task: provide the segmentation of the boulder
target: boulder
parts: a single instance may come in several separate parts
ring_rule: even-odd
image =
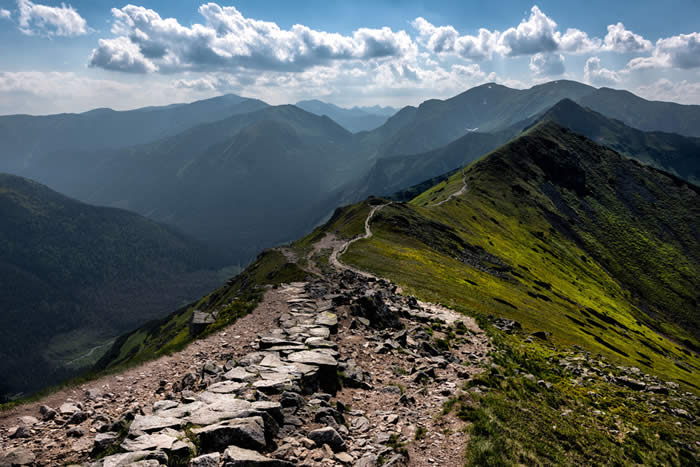
[[[402,329],[403,326],[396,313],[392,312],[384,301],[380,293],[374,293],[374,294],[362,296],[352,305],[351,309],[352,313],[368,320],[371,326],[377,329],[383,329],[387,328],[398,329]]]
[[[317,447],[321,447],[326,443],[335,452],[346,451],[346,446],[345,442],[338,432],[333,427],[326,427],[310,431],[307,436],[315,443]]]
[[[201,450],[206,453],[216,451],[220,451],[229,446],[233,445],[247,449],[263,450],[266,446],[265,428],[262,416],[228,420],[220,423],[200,428],[193,430],[193,434],[198,437]]]

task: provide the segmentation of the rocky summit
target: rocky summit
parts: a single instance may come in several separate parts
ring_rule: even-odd
[[[270,289],[256,311],[218,334],[194,344],[208,350],[177,357],[193,356],[190,369],[165,373],[174,357],[154,361],[140,369],[142,378],[125,376],[108,377],[72,391],[73,396],[54,407],[35,404],[24,409],[35,416],[20,416],[17,426],[3,433],[0,439],[5,449],[0,465],[40,465],[73,464],[104,467],[128,465],[253,466],[275,466],[408,465],[447,465],[458,457],[464,443],[463,422],[455,417],[439,417],[443,403],[460,392],[460,381],[482,371],[491,344],[473,320],[441,306],[418,302],[415,298],[403,296],[391,282],[344,270],[307,282],[297,282]],[[275,317],[268,326],[262,318],[259,325],[245,330],[252,340],[243,343],[238,332],[274,308]],[[148,383],[157,371],[160,378],[155,389]]]

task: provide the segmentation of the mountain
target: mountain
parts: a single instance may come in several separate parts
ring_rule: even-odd
[[[584,108],[567,99],[559,102],[538,119],[553,121],[587,137],[618,152],[671,173],[696,184],[700,184],[700,139],[656,131],[646,132],[629,127],[620,121],[607,118],[597,112]]]
[[[489,133],[506,129],[512,125],[542,112],[563,98],[578,98],[595,91],[592,87],[572,81],[561,80],[544,84],[525,90],[517,90],[493,83],[489,83],[472,88],[465,92],[447,100],[427,100],[418,107],[406,107],[388,120],[386,124],[365,136],[366,140],[378,143],[380,155],[394,155],[423,153],[445,145],[471,132]]]
[[[617,119],[629,126],[646,131],[660,131],[692,136],[699,136],[700,106],[648,101],[628,92],[605,88],[597,89],[574,81],[561,80],[541,84],[525,90],[512,89],[492,82],[475,87],[447,100],[427,100],[418,107],[404,107],[383,125],[363,136],[363,142],[376,147],[376,157],[406,154],[417,154],[439,148],[471,132],[491,133],[506,130],[517,123],[533,118],[563,99],[569,99],[594,110],[609,118]]]
[[[67,187],[69,195],[96,204],[122,207],[172,225],[217,249],[221,256],[232,262],[248,262],[263,248],[292,239],[311,227],[318,214],[311,211],[311,206],[333,189],[360,173],[362,161],[352,157],[352,134],[327,117],[319,117],[293,106],[277,106],[194,127],[180,134],[154,143],[116,151],[101,165],[92,171],[84,171],[82,183]]]
[[[467,193],[437,206],[464,185],[462,172],[415,198],[411,203],[392,205],[383,210],[375,222],[374,239],[350,250],[347,257],[352,263],[423,292],[425,297],[460,303],[467,309],[513,317],[532,329],[544,329],[567,341],[576,342],[633,364],[643,365],[690,382],[695,371],[674,363],[686,361],[697,370],[697,363],[667,338],[686,343],[689,349],[697,349],[700,326],[697,319],[698,288],[700,273],[698,266],[700,190],[676,177],[633,161],[551,122],[542,122],[511,142],[469,166],[464,175]],[[425,266],[416,270],[415,261]]]
[[[395,114],[399,110],[389,106],[383,106],[375,105],[373,106],[356,106],[351,108],[350,110],[357,110],[376,115],[384,116],[388,118]]]
[[[577,100],[582,105],[590,108],[610,118],[619,120],[632,127],[646,131],[660,131],[670,133],[675,133],[687,136],[700,137],[700,105],[683,105],[671,102],[653,101],[646,100],[627,91],[607,88],[601,88],[596,91]]]
[[[225,95],[188,104],[176,104],[163,107],[150,107],[127,111],[116,111],[109,109],[98,109],[79,114],[62,114],[43,116],[15,115],[0,116],[0,171],[22,175],[42,182],[63,191],[62,187],[73,183],[84,168],[101,163],[103,152],[150,142],[174,135],[199,124],[220,120],[231,116],[261,109],[267,106],[264,102],[232,95]]]
[[[0,309],[3,325],[0,330],[0,395],[30,392],[57,382],[89,364],[106,349],[105,345],[115,336],[164,314],[198,296],[218,283],[218,275],[211,269],[218,264],[202,246],[170,228],[123,210],[86,205],[59,194],[33,181],[12,175],[0,174]]]
[[[308,112],[321,116],[326,115],[338,123],[349,131],[353,133],[375,129],[385,123],[390,114],[391,109],[386,110],[380,107],[374,108],[370,108],[374,111],[367,111],[358,107],[350,109],[342,108],[335,105],[317,100],[306,100],[297,102],[296,106]]]
[[[205,434],[229,429],[230,422],[217,426],[221,402],[241,404],[256,389],[280,396],[300,420],[312,416],[325,434],[338,424],[333,407],[354,406],[344,416],[354,428],[333,438],[350,452],[373,441],[391,458],[421,465],[438,456],[444,465],[495,465],[664,464],[693,465],[697,463],[695,413],[698,407],[699,331],[697,308],[700,280],[700,189],[668,173],[632,160],[546,119],[514,139],[405,203],[375,198],[338,209],[328,222],[294,243],[264,252],[241,274],[192,305],[119,338],[97,366],[115,373],[130,365],[167,354],[170,358],[154,360],[139,371],[165,375],[163,382],[143,382],[158,415],[179,418],[166,423],[186,426],[195,410],[204,427],[193,430],[200,442],[189,455],[198,455]],[[305,411],[303,407],[318,385],[325,385],[330,410]],[[449,426],[451,437],[434,437],[438,447],[431,451],[422,439]],[[160,393],[171,389],[196,402],[162,401]],[[283,436],[318,436],[289,426]],[[279,449],[275,456],[291,461],[289,450]],[[263,402],[260,407],[278,410],[276,403]],[[202,337],[196,345],[179,352],[187,343]],[[395,429],[388,441],[377,435]],[[311,456],[299,446],[294,455]],[[223,443],[203,451],[222,451]]]

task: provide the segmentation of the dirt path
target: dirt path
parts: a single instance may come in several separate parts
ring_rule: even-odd
[[[439,206],[449,201],[453,198],[460,196],[466,192],[467,190],[466,174],[463,168],[462,172],[463,178],[463,184],[462,188],[458,191],[452,194],[445,199],[441,201],[431,205],[428,207],[432,207]]]
[[[351,245],[359,240],[368,239],[373,236],[370,225],[371,220],[378,211],[392,203],[388,203],[373,207],[367,217],[364,224],[365,231],[364,235],[358,236],[343,243],[333,245],[333,250],[329,258],[330,264],[338,271],[350,270],[365,277],[376,277],[371,274],[352,267],[345,264],[340,261],[339,257],[346,252]]]

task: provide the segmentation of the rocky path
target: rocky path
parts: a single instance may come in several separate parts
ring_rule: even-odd
[[[337,258],[352,242],[333,241],[332,262],[337,271],[304,283],[293,283],[269,291],[257,309],[222,332],[196,342],[183,351],[117,375],[109,376],[83,386],[57,393],[39,402],[18,408],[0,415],[0,465],[56,465],[76,463],[96,466],[163,465],[220,466],[461,465],[466,438],[463,422],[451,415],[440,415],[444,401],[459,394],[462,382],[482,369],[491,344],[473,320],[445,308],[400,295],[397,286],[343,265]],[[371,236],[370,220],[382,206],[377,206],[367,215],[364,238]]]

